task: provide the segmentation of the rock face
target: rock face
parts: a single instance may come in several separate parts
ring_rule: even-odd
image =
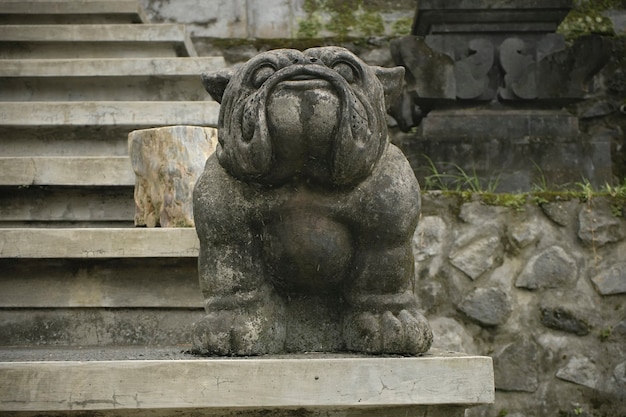
[[[414,270],[412,240],[420,210],[420,190],[407,160],[397,148],[388,142],[385,109],[400,89],[403,69],[370,67],[344,48],[328,47],[305,50],[276,50],[260,54],[235,71],[204,75],[205,88],[221,104],[218,145],[194,191],[194,215],[200,244],[199,271],[207,315],[194,326],[193,350],[199,354],[238,355],[312,351],[344,351],[415,354],[429,350],[433,336],[411,289]]]
[[[133,131],[129,135],[129,150],[132,166],[136,176],[136,182],[134,195],[136,207],[135,216],[135,225],[151,227],[193,227],[192,193],[196,182],[203,170],[207,159],[214,151],[217,143],[217,129],[189,126],[173,126]]]
[[[436,337],[435,348],[493,356],[496,390],[496,406],[480,410],[471,410],[468,416],[493,416],[503,409],[510,415],[558,415],[560,410],[572,410],[572,402],[589,415],[624,416],[626,411],[626,361],[626,321],[624,315],[626,300],[626,239],[623,233],[626,220],[615,207],[624,201],[596,197],[584,202],[575,199],[536,204],[530,202],[516,209],[487,205],[475,197],[468,201],[436,192],[429,192],[422,195],[422,220],[414,237],[414,251],[417,258],[415,288]]]

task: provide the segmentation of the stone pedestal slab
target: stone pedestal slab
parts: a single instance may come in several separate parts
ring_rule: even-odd
[[[426,412],[430,416],[463,416],[465,407],[494,402],[494,383],[491,357],[430,353],[420,357],[376,357],[314,354],[310,355],[232,359],[135,360],[23,362],[0,362],[0,412],[4,415],[68,415],[72,413],[92,411],[104,416],[115,415],[202,415],[281,416],[295,415],[314,416],[403,416]]]

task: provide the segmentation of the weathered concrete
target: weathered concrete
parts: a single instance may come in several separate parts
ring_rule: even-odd
[[[90,102],[0,102],[0,126],[4,127],[13,126],[25,126],[48,127],[61,126],[65,127],[76,126],[107,126],[154,127],[166,125],[191,125],[216,126],[219,106],[216,102],[135,102],[94,101]]]
[[[202,318],[202,308],[191,308],[147,307],[136,304],[130,308],[83,308],[79,307],[61,308],[11,308],[3,309],[0,319],[0,346],[7,348],[14,347],[33,347],[42,346],[79,348],[83,346],[98,347],[102,349],[118,346],[136,346],[151,347],[179,345],[181,349],[190,349],[191,321]]]
[[[0,157],[0,171],[4,174],[0,178],[0,185],[11,186],[46,185],[69,186],[126,186],[135,184],[135,177],[128,157],[117,157]]]
[[[18,0],[7,0],[0,3],[0,24],[6,25],[13,24],[56,23],[56,24],[105,22],[110,23],[148,23],[145,15],[139,5],[137,0],[93,0],[80,2],[69,0],[35,1],[26,2]]]
[[[43,77],[47,78],[66,77],[125,77],[150,76],[162,77],[171,76],[195,76],[200,83],[200,73],[223,68],[225,64],[223,57],[206,57],[142,58],[128,57],[126,58],[75,59],[31,59],[27,60],[9,59],[0,61],[0,77],[17,78]]]
[[[128,137],[130,159],[136,177],[134,195],[136,208],[135,213],[135,226],[194,227],[192,200],[193,189],[205,166],[207,158],[215,151],[217,142],[217,129],[189,126],[175,126],[132,131]]]
[[[384,358],[353,356],[331,356],[309,355],[293,358],[236,359],[101,361],[79,362],[0,362],[0,411],[60,412],[72,410],[106,412],[166,410],[170,413],[187,415],[199,411],[207,415],[222,415],[237,412],[252,416],[259,415],[282,416],[286,411],[296,409],[309,415],[379,415],[400,416],[421,406],[428,406],[428,415],[437,415],[437,406],[458,407],[455,412],[447,415],[462,416],[464,407],[493,402],[493,377],[491,359],[487,357],[465,356],[445,354],[430,354],[419,358]]]
[[[197,277],[197,261],[194,257],[174,258],[151,258],[148,263],[144,258],[132,258],[127,257],[118,259],[102,258],[74,259],[45,259],[22,258],[12,259],[4,258],[0,259],[0,309],[73,309],[78,312],[80,308],[111,309],[129,308],[146,309],[202,309],[203,303]]]
[[[26,58],[36,56],[40,58],[72,58],[121,57],[128,56],[130,51],[136,51],[135,57],[192,56],[197,56],[195,49],[187,33],[184,25],[177,24],[103,25],[71,25],[53,24],[51,25],[6,25],[0,26],[0,43],[2,47],[1,58]],[[98,44],[102,46],[93,48]]]
[[[194,228],[149,228],[112,229],[106,228],[64,228],[60,229],[42,228],[6,228],[0,230],[0,253],[3,258],[85,258],[148,257],[195,257],[198,253],[199,244]]]
[[[208,94],[200,88],[200,73],[223,68],[225,64],[222,57],[186,58],[130,58],[75,59],[30,59],[26,60],[14,59],[0,60],[0,101],[86,101],[90,100],[109,101],[196,101],[211,100]]]
[[[2,222],[17,226],[44,222],[49,225],[58,225],[62,223],[85,224],[92,223],[100,226],[117,227],[132,226],[134,216],[133,186],[120,187],[120,186],[98,188],[96,198],[90,189],[82,189],[78,187],[57,187],[53,186],[39,187],[6,187],[0,195],[0,218]]]

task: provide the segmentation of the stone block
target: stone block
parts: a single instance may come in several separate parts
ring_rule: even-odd
[[[541,323],[546,327],[582,336],[589,334],[592,326],[587,321],[584,317],[581,317],[581,312],[562,306],[543,306],[540,308],[541,314]]]
[[[248,26],[248,37],[265,39],[280,38],[291,38],[294,31],[292,27],[294,20],[292,17],[292,9],[291,4],[294,0],[268,0],[261,2],[247,2]]]
[[[619,262],[600,270],[598,274],[594,276],[591,280],[599,294],[604,295],[621,294],[626,293],[626,262]]]
[[[0,127],[35,127],[39,129],[43,127],[57,127],[62,126],[67,131],[71,127],[96,126],[100,129],[113,126],[150,127],[170,125],[216,126],[219,110],[219,104],[214,102],[157,101],[149,102],[127,101],[86,101],[64,102],[0,102]]]
[[[61,413],[69,411],[109,415],[123,412],[151,414],[164,409],[171,415],[191,416],[199,413],[210,416],[240,413],[250,416],[284,416],[294,409],[300,415],[337,417],[351,415],[400,417],[417,412],[435,416],[462,416],[464,408],[494,402],[492,358],[446,354],[429,354],[418,358],[389,358],[342,355],[317,355],[236,359],[122,360],[97,361],[0,362],[0,413],[17,412]]]
[[[593,389],[597,389],[599,386],[599,375],[600,375],[596,366],[589,358],[582,356],[574,356],[568,360],[566,364],[559,368],[556,374],[557,378]]]
[[[194,228],[32,228],[0,228],[0,245],[2,258],[119,258],[136,257],[140,258],[163,257],[198,257],[199,243]]]
[[[193,217],[192,195],[195,184],[202,173],[207,159],[215,150],[217,143],[217,129],[188,126],[175,126],[134,131],[129,134],[129,150],[132,166],[136,175],[135,192],[135,226],[194,227]]]
[[[442,0],[421,0],[417,11],[413,28],[413,35],[424,36],[429,34],[469,32],[478,33],[522,31],[543,32],[554,32],[563,18],[567,15],[571,7],[571,2],[567,0],[520,0],[495,2],[480,0],[464,0],[453,2]]]
[[[487,327],[500,325],[506,322],[512,310],[511,301],[509,295],[500,289],[492,287],[486,288],[478,288],[466,296],[457,308],[470,318]]]
[[[578,135],[578,121],[576,117],[559,110],[486,110],[466,109],[449,111],[438,110],[430,112],[423,121],[421,127],[422,135],[426,137],[469,138],[479,138],[484,140],[490,138],[505,138],[510,137],[511,132],[515,132],[516,140],[525,137],[541,137],[566,138]]]
[[[594,204],[592,200],[590,204],[580,210],[578,218],[579,223],[578,228],[578,236],[585,244],[595,247],[600,247],[610,243],[618,242],[626,238],[626,229],[620,219],[613,214],[609,204]]]
[[[37,185],[78,186],[119,186],[132,185],[134,181],[134,176],[127,157],[53,157],[0,157],[0,171],[4,172],[0,181],[0,185],[16,185],[20,186]]]
[[[0,41],[3,45],[2,58],[31,58],[35,55],[39,58],[95,58],[131,56],[135,57],[198,56],[183,24],[124,24],[118,25],[96,24],[84,24],[68,25],[56,24],[54,25],[12,25],[0,26]]]
[[[247,9],[249,2],[245,0],[177,0],[173,1],[151,0],[140,0],[149,19],[154,22],[175,22],[184,23],[193,37],[234,38],[245,39],[249,37],[248,30],[248,16]]]
[[[537,254],[529,260],[522,271],[518,276],[515,283],[516,287],[526,288],[531,290],[572,286],[578,280],[578,268],[576,262],[564,249],[559,246],[552,246]]]
[[[0,3],[0,24],[55,24],[78,23],[82,24],[98,22],[117,23],[148,23],[136,0],[94,0],[77,2],[70,0],[42,1],[34,1],[26,2],[18,0],[7,0]]]

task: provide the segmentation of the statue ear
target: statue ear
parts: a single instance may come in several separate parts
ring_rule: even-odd
[[[214,100],[221,104],[223,95],[226,88],[234,72],[231,68],[230,70],[218,71],[213,72],[209,73],[202,73],[201,77],[204,87]]]
[[[385,108],[389,109],[394,102],[398,99],[401,93],[405,71],[404,67],[384,68],[375,66],[373,67],[375,74],[383,86],[385,103]]]

